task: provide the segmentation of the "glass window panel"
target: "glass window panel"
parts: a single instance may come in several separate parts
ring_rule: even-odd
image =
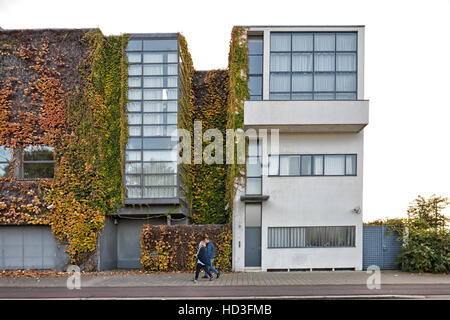
[[[164,91],[167,91],[167,99],[173,100],[178,98],[178,89],[163,89],[163,100],[164,98]]]
[[[147,137],[150,136],[162,136],[166,135],[166,130],[165,126],[144,126],[143,129],[143,136]]]
[[[141,133],[142,131],[140,126],[130,126],[128,127],[129,129],[129,136],[141,136]]]
[[[129,63],[140,63],[141,61],[141,54],[139,53],[127,53],[127,58]]]
[[[127,46],[126,50],[129,51],[138,51],[142,50],[142,40],[129,40],[127,44]]]
[[[163,98],[163,89],[148,89],[144,90],[144,100],[162,100]],[[167,92],[166,95],[167,97]]]
[[[144,178],[144,186],[164,186],[169,185],[167,186],[173,185],[177,185],[177,176],[175,175],[145,175]]]
[[[300,173],[300,156],[280,156],[280,175],[299,175]]]
[[[125,166],[125,173],[130,174],[141,174],[142,170],[142,163],[126,163]]]
[[[164,118],[164,114],[158,113],[155,113],[151,114],[144,114],[144,119],[143,123],[146,124],[163,124],[165,123]]]
[[[154,51],[177,50],[177,40],[175,39],[171,40],[173,39],[166,40],[166,39],[162,40],[158,39],[154,39],[150,40],[144,40],[144,50],[153,51]]]
[[[158,88],[163,87],[164,87],[164,78],[162,77],[145,77],[143,82],[143,86],[147,88],[152,87]]]
[[[178,122],[178,114],[176,113],[168,113],[167,116],[167,123],[170,124],[177,124]]]
[[[132,102],[128,102],[127,105],[127,110],[130,112],[140,112],[141,110],[141,102],[138,102],[134,101]]]
[[[322,175],[323,173],[323,156],[321,155],[317,155],[313,156],[313,174],[316,175]]]
[[[292,91],[313,91],[313,77],[311,73],[296,73],[292,74]]]
[[[143,74],[146,75],[163,75],[164,73],[164,65],[144,65],[143,70]]]
[[[335,57],[334,53],[317,53],[315,54],[314,55],[314,70],[317,71],[335,71]]]
[[[164,57],[166,54],[162,52],[155,52],[151,53],[144,53],[143,56],[143,62],[146,63],[164,63],[165,61]]]
[[[261,145],[258,144],[257,139],[258,138],[250,137],[249,136],[248,143],[248,150],[247,152],[248,156],[257,156],[261,155]]]
[[[255,194],[261,194],[261,178],[247,178],[246,189],[246,194],[250,194],[248,195]]]
[[[257,177],[261,176],[261,165],[260,158],[258,157],[248,157],[247,160],[246,168],[247,170],[247,177]]]
[[[313,95],[310,93],[293,93],[292,96],[292,100],[313,100]]]
[[[143,111],[146,112],[165,112],[167,107],[166,102],[160,101],[146,101],[142,104],[144,105]]]
[[[0,162],[9,162],[12,156],[11,155],[10,149],[6,147],[2,146],[0,146]]]
[[[298,33],[294,33],[292,37],[292,50],[295,51],[313,51],[313,36],[312,34]]]
[[[269,170],[269,175],[278,175],[279,167],[279,156],[278,156],[272,155],[274,156],[269,156],[269,165],[268,172]]]
[[[128,99],[133,100],[141,100],[142,98],[142,90],[138,89],[129,89],[127,93]]]
[[[127,145],[127,149],[142,149],[142,139],[138,138],[129,138],[128,141]]]
[[[178,75],[178,65],[176,64],[171,64],[167,65],[167,75]]]
[[[259,203],[246,203],[245,206],[245,226],[248,227],[260,227],[261,225],[261,204]]]
[[[140,87],[141,85],[141,78],[137,77],[129,77],[128,80],[128,86],[131,87]]]
[[[0,178],[5,178],[10,176],[10,164],[6,163],[0,163]]]
[[[251,95],[250,98],[250,100],[259,100],[257,101],[262,100],[262,96],[260,95]]]
[[[344,175],[345,173],[345,155],[325,155],[324,157],[325,162],[324,163],[324,175]]]
[[[263,57],[261,56],[249,56],[249,74],[261,74],[263,73],[262,69],[263,63]]]
[[[338,93],[340,92],[336,93],[336,99],[339,100],[357,100],[356,93]]]
[[[339,51],[356,51],[357,49],[356,42],[357,44],[356,37],[356,33],[343,33],[341,34],[337,34],[336,37],[336,50]]]
[[[281,72],[290,71],[291,69],[291,54],[289,53],[272,53],[271,55],[270,66],[270,70],[276,72]]]
[[[352,73],[337,73],[336,76],[336,91],[356,91],[356,74]]]
[[[145,188],[144,189],[144,198],[171,198],[176,197],[176,188],[172,187],[147,187]]]
[[[270,41],[271,51],[290,51],[291,49],[291,34],[275,33],[271,33],[271,39]]]
[[[270,100],[290,100],[290,96],[289,92],[288,94],[275,94],[271,93],[270,96]]]
[[[128,185],[140,185],[141,183],[141,178],[140,176],[126,175],[125,176],[125,184]]]
[[[142,189],[139,187],[126,187],[127,197],[128,198],[132,199],[137,198],[142,198]]]
[[[356,71],[356,53],[337,53],[336,56],[336,71]]]
[[[146,149],[170,149],[174,148],[177,142],[172,140],[171,138],[146,138],[144,139],[143,140],[143,148]]]
[[[251,95],[261,95],[262,91],[262,77],[260,76],[250,76],[249,79],[248,84],[249,90]]]
[[[154,150],[150,151],[144,151],[143,154],[143,160],[146,161],[177,161],[177,154],[176,150]]]
[[[314,93],[314,100],[334,100],[335,98],[335,94],[333,93]]]
[[[37,145],[35,146],[30,146],[24,149],[23,157],[24,161],[40,161],[53,160],[53,156],[54,148],[42,145],[38,146]]]
[[[165,86],[170,87],[178,87],[178,77],[171,76],[173,77],[165,77]]]
[[[141,124],[142,124],[142,114],[138,113],[128,113],[128,124],[132,125]]]
[[[40,163],[28,162],[24,162],[23,165],[23,177],[26,178],[53,178],[54,174],[54,163]]]
[[[301,156],[301,175],[311,175],[312,173],[312,156]]]
[[[125,160],[128,161],[141,161],[141,151],[126,151],[125,154]]]
[[[248,53],[251,54],[263,54],[263,42],[262,38],[258,39],[252,38],[250,35],[247,43],[248,49]]]
[[[128,66],[128,74],[129,76],[133,76],[142,75],[142,66],[140,65],[132,65]]]
[[[322,73],[320,74],[315,74],[314,77],[314,90],[317,91],[334,91],[335,87],[335,75],[332,73]]]
[[[290,90],[290,78],[291,78],[289,73],[285,74],[271,74],[270,77],[270,91],[273,92],[289,92]]]
[[[177,63],[178,61],[178,54],[176,53],[167,53],[167,62],[170,63]]]
[[[169,173],[177,173],[177,163],[175,162],[158,162],[156,163],[143,163],[143,173],[146,174],[150,174]]]
[[[356,155],[346,155],[346,175],[356,175]]]
[[[333,34],[324,34],[316,33],[314,37],[315,38],[314,43],[314,47],[315,51],[334,51],[335,49],[335,35]]]
[[[293,53],[292,56],[292,71],[312,71],[313,69],[313,58],[312,53]]]

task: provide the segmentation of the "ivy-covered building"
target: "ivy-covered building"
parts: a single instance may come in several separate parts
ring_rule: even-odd
[[[229,224],[233,228],[233,243],[227,235],[225,242],[232,250],[230,257],[234,270],[362,268],[362,176],[363,128],[368,124],[368,101],[364,99],[364,27],[255,27],[233,27],[231,34],[228,67],[223,70],[195,71],[184,36],[177,33],[153,33],[106,36],[96,29],[0,30],[0,269],[62,269],[69,263],[96,270],[141,267],[141,241],[147,241],[150,233],[141,233],[145,225]],[[243,161],[238,161],[238,138],[232,137],[232,163],[179,163],[186,151],[193,159],[218,140],[208,135],[208,129],[217,129],[225,140],[231,130],[249,130],[257,134],[269,130],[264,139],[249,139]],[[177,129],[186,129],[192,139],[198,133],[203,139],[199,146],[193,142],[189,151],[176,149],[183,138]],[[145,262],[155,265],[153,248],[147,247]]]

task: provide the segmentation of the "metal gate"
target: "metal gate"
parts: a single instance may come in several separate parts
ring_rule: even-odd
[[[53,236],[50,227],[46,226],[0,226],[0,270],[17,269],[53,269],[60,270],[67,261],[67,256],[62,249],[57,247],[57,242]]]
[[[388,226],[363,226],[363,269],[366,270],[368,266],[375,265],[382,269],[399,269],[399,265],[396,263],[398,255],[400,252],[402,244],[398,239],[398,234],[396,233],[388,232]]]

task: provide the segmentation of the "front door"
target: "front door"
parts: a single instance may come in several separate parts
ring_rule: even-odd
[[[261,203],[248,203],[247,202],[245,212],[245,267],[261,267]]]

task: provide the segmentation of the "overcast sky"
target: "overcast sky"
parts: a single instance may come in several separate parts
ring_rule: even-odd
[[[226,68],[230,33],[233,25],[366,25],[365,99],[370,100],[370,122],[365,131],[364,178],[364,199],[363,208],[364,222],[379,218],[405,216],[408,203],[420,195],[428,196],[434,193],[450,197],[450,0],[404,1],[400,0],[352,1],[323,0],[269,1],[264,0],[250,1],[238,0],[216,1],[208,0],[161,1],[113,0],[108,1],[82,0],[67,1],[59,0],[0,0],[0,27],[6,29],[29,28],[76,28],[99,27],[104,34],[170,32],[182,32],[186,38],[197,70]]]

